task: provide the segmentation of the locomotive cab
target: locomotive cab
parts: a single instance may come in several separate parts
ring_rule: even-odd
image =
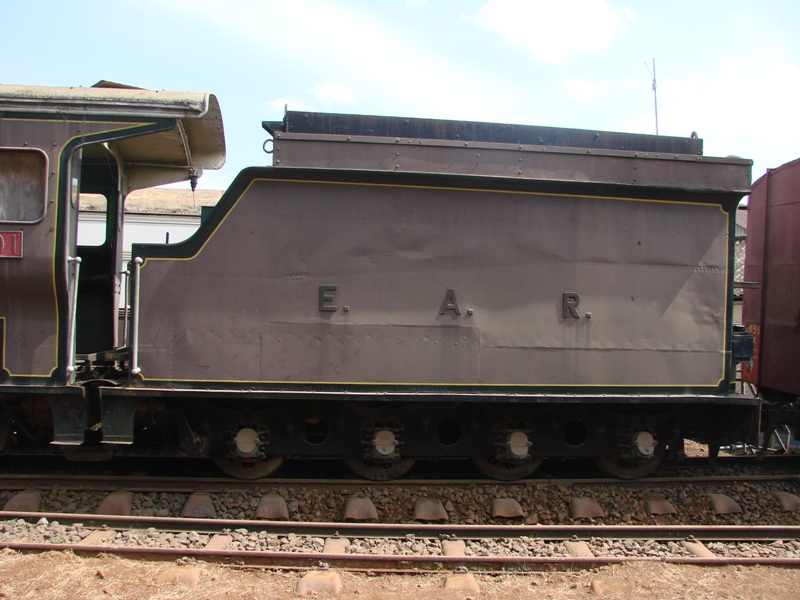
[[[125,285],[122,258],[124,203],[126,195],[135,189],[188,180],[194,185],[204,168],[218,169],[224,164],[225,148],[221,115],[216,98],[210,94],[179,94],[142,90],[103,81],[91,88],[46,88],[0,85],[0,365],[0,448],[4,447],[12,428],[28,432],[27,437],[42,438],[38,425],[47,428],[44,406],[52,410],[52,444],[67,446],[80,446],[93,421],[106,419],[111,424],[119,408],[114,402],[101,405],[89,381],[101,379],[129,355],[118,330],[118,314]],[[78,245],[78,215],[81,194],[98,194],[106,199],[104,239],[97,245]],[[104,442],[133,442],[111,436],[104,436]],[[20,426],[27,414],[28,426]]]

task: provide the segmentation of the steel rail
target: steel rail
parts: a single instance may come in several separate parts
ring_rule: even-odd
[[[180,557],[189,557],[210,562],[216,562],[266,566],[274,568],[291,567],[312,569],[321,565],[348,570],[369,570],[376,569],[407,570],[413,567],[420,572],[427,571],[440,571],[446,568],[467,567],[471,570],[482,570],[496,572],[539,570],[551,568],[588,568],[630,562],[656,562],[691,565],[765,565],[791,567],[800,567],[800,558],[754,557],[652,557],[630,556],[600,557],[444,556],[341,554],[328,554],[320,552],[283,552],[133,547],[99,545],[22,543],[0,542],[0,547],[23,552],[69,551],[80,555],[111,554],[132,558],[154,560],[174,560]]]
[[[265,487],[295,486],[310,489],[330,487],[355,491],[374,485],[399,488],[440,487],[460,488],[491,485],[498,488],[537,487],[545,485],[558,485],[570,487],[588,486],[607,486],[640,489],[688,484],[702,486],[731,484],[798,481],[799,475],[779,475],[675,477],[650,478],[633,481],[606,478],[594,479],[547,479],[507,482],[495,480],[408,480],[377,482],[350,479],[346,480],[320,479],[315,480],[285,479],[242,480],[221,478],[183,478],[148,476],[49,475],[0,474],[0,490],[45,489],[77,489],[91,491],[115,491],[121,489],[134,492],[172,492],[176,493],[244,491],[261,489]]]
[[[0,521],[19,519],[34,523],[43,518],[61,524],[80,524],[89,528],[108,528],[118,530],[140,530],[153,527],[163,532],[196,531],[200,533],[224,533],[244,528],[250,533],[266,532],[275,535],[290,535],[321,537],[342,537],[419,538],[456,539],[527,538],[541,540],[597,539],[674,541],[691,538],[702,541],[758,541],[765,542],[800,539],[800,525],[762,525],[758,526],[720,525],[486,525],[424,524],[419,523],[399,524],[341,522],[331,523],[162,517],[139,517],[108,515],[0,511]]]

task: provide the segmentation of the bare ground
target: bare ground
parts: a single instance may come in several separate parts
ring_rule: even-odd
[[[477,575],[480,592],[452,592],[443,590],[445,574],[411,575],[375,575],[341,572],[342,591],[338,598],[414,599],[463,598],[509,600],[524,598],[584,598],[599,595],[605,598],[670,599],[773,599],[793,597],[800,583],[800,570],[769,567],[700,567],[643,562],[584,571],[544,572],[499,576]],[[303,573],[236,568],[200,563],[148,562],[103,555],[85,558],[66,552],[25,554],[4,550],[0,557],[0,598],[60,599],[65,598],[180,599],[266,599],[295,597],[296,587]],[[156,583],[160,574],[178,568],[196,579],[187,583]],[[322,598],[327,594],[311,594]]]

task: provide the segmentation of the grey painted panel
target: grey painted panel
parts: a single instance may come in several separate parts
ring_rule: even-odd
[[[139,359],[145,379],[224,381],[439,383],[502,385],[717,385],[723,375],[726,298],[728,217],[717,205],[465,190],[255,180],[198,254],[192,259],[147,259],[142,269],[142,300]],[[564,316],[563,293],[579,293],[578,318]],[[454,290],[461,314],[451,310],[439,313],[450,289]],[[337,310],[320,311],[320,286],[335,285],[324,305]]]

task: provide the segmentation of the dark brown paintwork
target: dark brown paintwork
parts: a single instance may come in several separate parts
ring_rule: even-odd
[[[144,381],[299,383],[502,386],[562,386],[716,388],[725,375],[729,216],[711,197],[704,203],[526,192],[437,185],[368,184],[303,180],[296,171],[274,169],[252,179],[213,231],[201,232],[192,243],[203,248],[186,256],[148,258],[142,268],[140,358]],[[562,315],[562,295],[570,291],[580,295],[579,319]],[[336,311],[319,311],[319,286],[337,286],[329,303]],[[455,291],[461,312],[440,310],[450,289]]]
[[[120,135],[122,130],[138,128],[140,124],[115,122],[109,118],[104,121],[93,121],[59,115],[56,119],[18,117],[11,119],[0,119],[0,147],[36,149],[47,157],[46,190],[46,212],[41,220],[15,224],[14,229],[22,232],[25,256],[19,260],[4,260],[0,265],[0,316],[4,318],[4,350],[2,366],[10,379],[19,378],[43,380],[54,374],[66,355],[65,329],[69,314],[67,288],[70,272],[65,256],[76,256],[77,204],[70,200],[71,189],[63,189],[71,179],[67,145],[78,138],[109,133]]]
[[[246,424],[258,429],[268,455],[369,456],[375,426],[398,434],[401,461],[420,456],[497,457],[509,430],[528,431],[532,456],[613,456],[633,427],[653,430],[663,443],[684,435],[719,441],[749,439],[758,401],[729,394],[733,213],[741,196],[749,191],[750,160],[702,157],[700,140],[492,125],[464,138],[471,126],[429,122],[412,137],[384,137],[386,132],[276,131],[274,167],[244,170],[193,238],[176,245],[134,245],[133,255],[144,260],[136,288],[141,291],[141,311],[132,311],[128,349],[103,349],[114,332],[85,299],[91,281],[102,281],[111,320],[116,323],[119,245],[94,253],[75,245],[77,207],[69,193],[77,172],[88,189],[120,200],[132,188],[194,177],[202,167],[218,166],[223,149],[218,105],[197,97],[164,106],[143,90],[51,91],[16,89],[0,95],[0,146],[39,148],[48,155],[47,211],[41,222],[22,224],[24,258],[7,257],[0,266],[0,334],[3,340],[2,401],[19,411],[21,393],[51,408],[55,444],[80,445],[99,414],[104,444],[131,444],[138,435],[174,440],[184,453],[231,458],[230,432]],[[77,299],[77,361],[65,330],[71,311],[69,256],[84,259]],[[78,363],[80,385],[68,386],[68,365]],[[10,114],[22,102],[40,112]],[[106,233],[119,229],[110,209]],[[384,401],[380,411],[357,400]],[[535,136],[506,139],[502,131]]]
[[[744,294],[743,322],[756,336],[756,353],[752,368],[742,369],[745,379],[768,389],[795,395],[800,394],[800,287],[800,160],[795,160],[767,173],[754,183],[748,206],[747,254],[746,258],[745,281],[760,283],[759,289],[745,289]]]
[[[560,182],[576,182],[698,190],[749,192],[751,160],[702,156],[702,140],[695,137],[684,138],[547,127],[439,120],[287,111],[282,122],[264,122],[263,126],[274,137],[273,162],[274,166],[466,174]]]
[[[640,152],[702,155],[703,142],[695,136],[687,138],[538,126],[379,116],[334,114],[303,111],[287,111],[281,122],[262,122],[263,127],[273,136],[279,132],[297,134],[359,136],[394,138],[412,138],[418,140],[452,140],[462,142],[490,142],[508,145],[528,145],[550,147],[569,147],[587,149],[619,150]]]
[[[422,172],[463,174],[560,182],[589,182],[599,184],[641,186],[687,190],[737,191],[744,195],[749,191],[751,161],[740,159],[720,159],[689,155],[550,147],[500,144],[484,142],[468,143],[412,139],[300,134],[278,132],[274,141],[274,165],[282,167],[313,167],[333,169],[366,169],[393,172]]]
[[[63,121],[55,132],[50,121],[0,118],[0,147],[30,148],[32,152],[42,152],[46,158],[47,171],[43,173],[46,196],[46,211],[42,219],[35,222],[19,223],[13,227],[22,233],[24,244],[24,258],[17,260],[4,260],[0,265],[3,284],[0,288],[0,314],[5,320],[3,363],[0,367],[4,368],[10,377],[18,377],[44,379],[49,377],[58,366],[59,351],[58,342],[59,328],[64,326],[59,316],[59,302],[65,302],[67,298],[58,296],[57,279],[66,280],[66,265],[55,265],[56,240],[55,232],[67,211],[66,222],[75,223],[77,210],[70,206],[59,207],[56,202],[58,185],[59,161],[64,144],[79,132],[91,133],[108,127],[100,124]]]
[[[69,257],[79,257],[84,261],[77,298],[85,310],[78,310],[78,349],[87,331],[101,327],[106,329],[99,335],[91,335],[90,352],[110,350],[114,342],[119,292],[121,245],[113,215],[108,220],[107,235],[113,242],[94,248],[77,248],[78,185],[85,179],[87,190],[121,197],[135,187],[189,179],[190,167],[198,176],[204,168],[217,168],[224,163],[224,145],[221,118],[216,98],[209,94],[161,93],[144,90],[87,88],[54,88],[0,85],[0,146],[7,155],[25,153],[43,157],[40,173],[15,173],[11,160],[0,160],[4,177],[42,196],[43,211],[37,211],[34,218],[14,219],[0,210],[0,229],[20,237],[23,247],[22,255],[0,256],[0,383],[15,385],[35,384],[62,385],[68,381],[67,362],[74,357],[68,328],[72,313],[70,286],[75,273]],[[105,190],[94,190],[96,172],[101,172],[108,181]],[[96,306],[102,302],[106,319],[102,319]],[[178,119],[188,120],[182,129],[175,127]],[[118,171],[115,157],[122,159]]]
[[[574,392],[589,388],[726,390],[728,351],[731,210],[749,187],[751,161],[611,149],[528,146],[497,143],[496,129],[479,142],[345,135],[324,127],[299,133],[275,131],[275,168],[244,173],[215,210],[217,221],[184,244],[170,249],[133,249],[145,259],[141,286],[140,357],[143,381],[149,385],[227,385],[238,382],[269,387],[310,384],[432,386],[553,388]],[[574,293],[581,297],[579,311],[564,306]],[[425,131],[450,138],[437,126]],[[363,179],[362,170],[383,172]]]

